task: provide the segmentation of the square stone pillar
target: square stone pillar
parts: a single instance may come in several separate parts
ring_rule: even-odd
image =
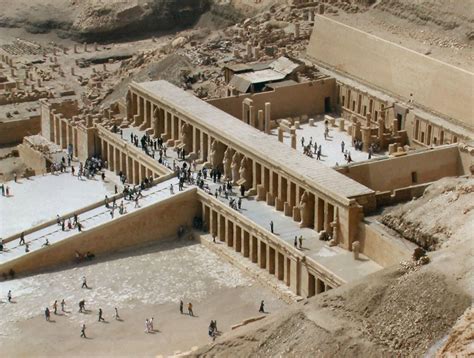
[[[270,126],[271,116],[271,104],[270,102],[266,102],[265,105],[265,133],[270,134],[270,130],[271,130]]]
[[[298,295],[300,294],[300,280],[301,276],[300,267],[300,263],[298,259],[293,259],[293,257],[290,261],[290,289],[295,293]]]
[[[201,145],[200,141],[201,137],[200,135],[200,131],[196,126],[192,126],[193,138],[193,147],[192,151],[197,155],[198,151],[199,152]]]
[[[249,106],[249,123],[252,127],[256,128],[256,122],[255,107],[253,106]]]
[[[264,115],[264,111],[262,110],[258,110],[257,117],[257,128],[262,131],[265,129]]]
[[[108,156],[107,160],[109,165],[109,170],[113,172],[115,172],[115,164],[114,160],[115,152],[115,148],[110,144],[108,144]]]

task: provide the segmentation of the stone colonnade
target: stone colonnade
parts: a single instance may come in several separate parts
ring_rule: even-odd
[[[305,297],[310,297],[326,291],[343,283],[338,281],[331,277],[329,272],[324,272],[321,267],[312,266],[300,252],[289,247],[266,231],[236,218],[232,214],[228,213],[224,205],[211,198],[207,198],[208,194],[202,194],[201,198],[203,223],[213,237],[220,242],[225,243],[228,248],[237,252],[271,274],[284,283],[296,294]]]
[[[100,128],[98,134],[98,139],[100,143],[100,150],[102,158],[108,162],[108,169],[118,174],[120,172],[126,175],[127,182],[131,184],[139,184],[146,178],[157,178],[164,174],[163,171],[156,168],[159,164],[155,162],[152,158],[148,158],[138,150],[134,148],[132,148],[130,144],[118,139],[111,133],[106,133],[106,129]]]
[[[78,138],[81,132],[86,132],[88,128],[92,127],[93,118],[88,116],[85,120],[78,116],[74,116],[71,118],[66,118],[60,113],[56,113],[55,109],[51,109],[49,117],[49,140],[52,142],[60,146],[63,150],[72,147],[72,155],[75,157],[79,157],[79,142]]]
[[[256,195],[256,199],[264,201],[279,211],[299,222],[301,227],[313,228],[319,232],[323,231],[331,235],[333,239],[333,244],[339,244],[350,251],[355,236],[354,225],[359,217],[358,206],[351,200],[344,198],[336,198],[327,194],[322,190],[318,190],[299,178],[297,173],[292,173],[274,165],[258,153],[250,152],[233,141],[223,137],[212,128],[175,108],[146,93],[142,93],[132,86],[127,95],[127,116],[129,120],[133,118],[133,124],[141,126],[145,123],[145,127],[152,130],[153,137],[162,137],[169,146],[178,146],[186,151],[187,159],[194,159],[199,163],[203,163],[206,167],[220,170],[226,180],[232,180],[233,184],[245,187],[246,195]]]

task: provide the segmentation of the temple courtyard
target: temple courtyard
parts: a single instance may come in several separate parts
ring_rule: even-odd
[[[191,350],[210,341],[207,331],[210,320],[216,320],[219,332],[231,331],[231,326],[251,317],[259,316],[258,309],[261,300],[265,300],[266,311],[271,315],[287,305],[266,288],[258,283],[196,242],[178,239],[102,257],[89,263],[10,281],[0,282],[0,305],[2,312],[0,319],[0,344],[3,356],[89,356],[99,350],[113,356],[133,356],[139,351],[141,356],[163,356]],[[46,322],[43,313],[46,306],[50,306],[58,299],[58,315],[51,313],[51,322]],[[154,333],[145,333],[145,319],[154,317]],[[81,323],[86,323],[87,342],[80,338]],[[85,299],[86,313],[78,313],[78,301]],[[187,314],[187,303],[192,302],[195,318]],[[103,308],[105,322],[98,322],[98,308]],[[90,289],[81,288],[82,276],[86,276]],[[65,312],[61,312],[59,303],[63,298],[66,303]],[[12,291],[12,304],[6,301],[8,289]],[[179,300],[184,302],[184,314],[179,314]],[[114,307],[118,308],[120,320],[114,319]]]

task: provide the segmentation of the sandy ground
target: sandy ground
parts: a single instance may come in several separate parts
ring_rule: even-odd
[[[217,320],[218,329],[223,332],[230,331],[231,326],[247,318],[258,316],[258,306],[261,299],[265,300],[267,309],[273,313],[284,307],[285,303],[275,298],[271,291],[245,276],[237,269],[195,242],[177,240],[164,242],[130,252],[116,254],[86,265],[0,283],[1,310],[0,323],[0,345],[5,356],[25,357],[30,356],[147,356],[168,355],[178,351],[187,351],[197,346],[208,343],[207,328],[211,319]],[[59,315],[52,314],[52,322],[48,323],[43,317],[44,307],[51,306],[56,298],[59,302],[64,298],[66,302],[66,312]],[[178,304],[180,300],[193,303],[195,317],[179,313]],[[155,334],[144,333],[144,320],[154,316]],[[85,298],[88,312],[83,314],[77,312],[78,301]],[[86,323],[88,339],[80,339],[80,325]],[[81,289],[81,278],[85,274],[91,289]],[[99,306],[104,311],[105,323],[97,322]],[[11,288],[14,304],[6,303],[6,294]],[[114,307],[118,307],[121,320],[117,321],[113,317]]]
[[[70,173],[63,173],[65,174],[55,175],[48,174],[44,176],[36,176],[29,179],[18,179],[17,183],[12,181],[5,183],[10,187],[11,193],[11,197],[0,197],[0,237],[5,237],[29,228],[30,227],[55,218],[57,214],[61,215],[103,199],[108,194],[113,193],[113,186],[109,186],[101,180],[97,175],[96,179],[86,180],[79,180]]]

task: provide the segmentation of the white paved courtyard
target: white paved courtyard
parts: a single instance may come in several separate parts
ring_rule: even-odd
[[[109,181],[103,182],[98,175],[95,179],[85,179],[79,180],[69,172],[56,175],[49,174],[42,176],[35,176],[28,179],[19,178],[17,183],[12,181],[4,184],[10,187],[10,197],[0,196],[0,237],[6,237],[28,229],[34,226],[55,218],[57,214],[62,215],[86,206],[102,199],[113,192],[113,185]]]
[[[324,121],[324,116],[317,116],[315,119],[314,126],[310,126],[308,123],[300,125],[300,129],[296,129],[297,141],[297,150],[302,153],[303,149],[301,138],[304,137],[306,146],[312,138],[313,146],[315,142],[322,147],[322,153],[320,161],[321,163],[331,167],[347,164],[341,149],[341,144],[344,140],[344,149],[349,151],[353,162],[359,162],[368,160],[368,153],[356,150],[353,146],[351,136],[346,132],[341,132],[337,127],[329,127],[329,135],[325,140],[324,135],[325,128]],[[284,138],[283,142],[289,146],[291,146],[291,139],[289,133],[284,133]],[[277,141],[277,129],[272,129],[272,135]],[[371,156],[374,158],[382,155],[376,154]],[[317,160],[315,154],[313,160]]]

